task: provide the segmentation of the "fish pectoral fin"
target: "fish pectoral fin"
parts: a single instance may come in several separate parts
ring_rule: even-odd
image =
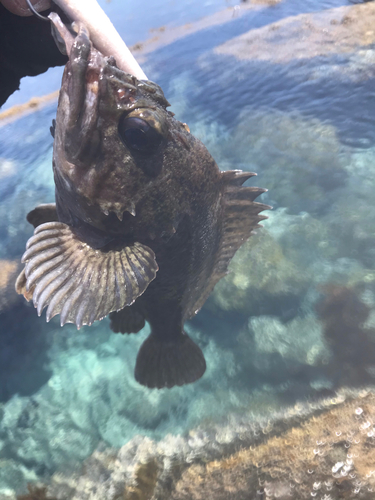
[[[34,231],[34,236],[29,239],[22,260],[25,265],[24,271],[26,284],[21,272],[17,289],[21,294],[23,290],[32,295],[33,302],[40,316],[45,307],[48,307],[46,317],[47,321],[60,313],[61,325],[74,322],[79,329],[82,325],[90,325],[96,320],[100,320],[113,311],[118,311],[131,304],[144,292],[151,281],[155,278],[158,268],[153,251],[148,247],[137,242],[126,246],[119,250],[102,251],[94,249],[79,239],[72,228],[60,222],[50,222],[38,226]]]
[[[111,312],[109,316],[110,318],[110,327],[114,333],[120,333],[125,334],[138,333],[145,325],[145,320],[144,316],[137,305],[137,302],[132,305],[126,307],[119,311]]]
[[[17,278],[15,285],[15,289],[16,291],[19,295],[23,295],[26,300],[28,301],[32,300],[33,291],[33,287],[30,291],[27,291],[26,286],[26,280],[25,269],[23,269]]]
[[[138,352],[135,369],[135,379],[141,384],[150,388],[170,388],[174,386],[179,386],[193,382],[201,378],[206,369],[206,364],[204,356],[201,350],[190,338],[184,331],[172,341],[166,341],[159,338],[156,334],[151,334],[144,342]]]
[[[57,213],[56,208],[55,202],[50,204],[43,204],[39,205],[28,213],[26,218],[29,223],[35,228],[40,225],[49,222],[53,222],[58,221]]]

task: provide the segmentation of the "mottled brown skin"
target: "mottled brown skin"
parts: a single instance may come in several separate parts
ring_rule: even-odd
[[[252,202],[264,190],[240,187],[243,182],[254,174],[231,171],[222,173],[203,144],[191,135],[186,125],[175,119],[159,86],[149,81],[140,81],[118,69],[113,58],[106,58],[92,47],[86,31],[82,26],[73,45],[63,78],[56,120],[53,165],[56,188],[56,207],[58,221],[72,228],[77,238],[97,250],[93,258],[140,243],[153,251],[158,268],[155,280],[150,270],[151,281],[143,293],[122,312],[111,309],[112,330],[127,333],[140,331],[146,319],[151,325],[151,334],[141,347],[136,363],[135,378],[148,387],[170,387],[191,382],[201,377],[206,369],[202,352],[183,331],[184,322],[199,310],[217,281],[226,273],[227,266],[235,252],[262,218],[259,214],[267,206]],[[146,144],[139,148],[127,128],[135,119],[147,125]],[[33,210],[31,219],[45,222],[52,212]],[[24,274],[19,280],[19,289],[23,289],[26,279]]]
[[[120,245],[124,242],[138,241],[154,249],[159,267],[158,277],[154,280],[153,293],[147,300],[154,303],[147,308],[160,310],[159,301],[163,304],[177,301],[181,310],[179,322],[184,322],[190,297],[199,283],[202,272],[208,267],[217,246],[218,234],[217,220],[220,215],[221,178],[219,168],[203,144],[186,130],[186,126],[174,118],[172,113],[166,111],[167,103],[160,88],[150,82],[150,87],[158,92],[157,96],[147,92],[148,86],[110,65],[107,59],[93,49],[91,57],[94,61],[87,74],[83,74],[81,84],[84,89],[88,78],[99,83],[95,98],[96,118],[91,136],[85,133],[81,124],[86,118],[85,114],[73,126],[69,125],[70,106],[69,93],[72,85],[71,62],[66,65],[60,96],[56,122],[53,166],[56,185],[56,200],[59,220],[79,229],[83,240],[90,242],[95,239],[97,248]],[[118,125],[121,114],[144,108],[153,110],[158,116],[163,133],[163,142],[154,155],[146,155],[129,150],[119,138]],[[71,134],[79,146],[84,142],[92,155],[85,152],[76,160]],[[130,82],[137,90],[130,89],[123,98],[117,96]],[[126,211],[132,205],[135,210],[135,217]],[[115,213],[123,214],[123,221],[119,220]],[[151,174],[147,173],[149,163]]]
[[[143,83],[117,69],[112,62],[87,45],[88,41],[83,35],[78,51],[83,60],[90,51],[88,69],[77,76],[71,62],[65,67],[56,121],[53,167],[55,176],[57,212],[59,220],[79,230],[80,237],[96,248],[113,248],[126,242],[138,241],[150,247],[155,253],[159,269],[156,277],[136,303],[140,307],[154,334],[172,342],[181,334],[185,320],[193,314],[190,310],[212,270],[213,258],[218,246],[219,233],[220,201],[222,186],[219,168],[203,144],[187,131],[186,126],[177,120],[166,109],[167,103],[160,88],[153,83]],[[148,155],[129,150],[119,137],[118,126],[121,115],[135,111],[137,115],[150,110],[163,137],[162,143],[155,153]],[[72,96],[72,92],[77,92],[86,88],[87,95]],[[84,110],[89,97],[94,101]],[[79,110],[72,109],[72,103],[78,103]],[[89,122],[89,131],[82,125]],[[135,216],[128,212],[135,209]]]

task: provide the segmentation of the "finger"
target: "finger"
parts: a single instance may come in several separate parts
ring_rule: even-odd
[[[57,5],[74,21],[83,23],[89,31],[91,40],[95,48],[99,50],[103,55],[114,56],[117,66],[124,71],[133,75],[140,80],[146,80],[147,78],[145,74],[124,42],[107,16],[96,0],[54,0]]]
[[[32,11],[28,7],[26,0],[0,0],[4,7],[14,14],[25,17],[25,16],[29,16],[33,15]],[[49,9],[51,6],[51,0],[30,0],[36,10],[39,12]]]

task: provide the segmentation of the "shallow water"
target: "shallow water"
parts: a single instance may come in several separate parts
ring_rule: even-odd
[[[147,75],[161,85],[174,111],[206,145],[222,169],[239,168],[259,173],[255,184],[270,189],[261,199],[274,207],[263,227],[239,250],[231,265],[231,273],[217,285],[214,292],[187,330],[204,351],[208,367],[205,376],[193,385],[152,392],[136,383],[133,376],[136,353],[149,331],[148,325],[137,335],[121,336],[110,332],[108,319],[78,331],[70,324],[60,328],[56,317],[47,325],[30,304],[12,297],[12,283],[0,282],[0,499],[25,492],[27,483],[41,480],[48,484],[56,471],[68,478],[94,450],[125,447],[120,460],[130,463],[148,443],[144,437],[162,441],[167,457],[189,448],[189,457],[216,456],[224,446],[235,449],[245,442],[245,430],[265,421],[275,421],[291,408],[299,408],[348,387],[352,391],[373,385],[375,350],[375,233],[374,168],[375,162],[374,45],[342,52],[279,63],[261,60],[240,60],[213,50],[234,37],[299,14],[315,12],[347,4],[341,1],[288,1],[248,12],[222,25],[206,28],[153,51],[143,64]],[[54,201],[54,187],[51,168],[52,139],[48,130],[56,109],[55,103],[0,128],[0,256],[3,272],[11,276],[32,231],[24,217],[36,204]],[[149,37],[148,29],[192,22],[233,4],[225,2],[155,2],[155,15],[130,2],[125,15],[118,0],[102,4],[129,45]],[[37,88],[41,95],[56,89],[60,68],[32,80],[26,79],[7,105],[26,100]],[[73,487],[66,498],[94,499],[96,494],[78,494]],[[197,428],[201,430],[180,442],[178,436]],[[106,470],[106,483],[114,480]],[[83,476],[87,484],[97,478]]]

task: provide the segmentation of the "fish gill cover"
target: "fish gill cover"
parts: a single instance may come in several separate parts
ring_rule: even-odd
[[[188,334],[201,346],[209,366],[203,378],[192,385],[152,391],[139,385],[132,376],[137,351],[150,332],[148,325],[136,335],[123,336],[110,332],[107,319],[80,330],[52,319],[49,325],[37,318],[33,307],[11,293],[23,247],[32,230],[23,216],[37,204],[50,202],[53,196],[49,126],[56,109],[46,108],[2,128],[0,225],[2,266],[1,281],[1,317],[0,495],[8,499],[27,494],[27,483],[45,482],[49,488],[30,489],[29,495],[61,499],[136,498],[207,498],[208,491],[218,491],[218,498],[239,498],[250,490],[270,498],[303,498],[315,492],[335,498],[371,498],[373,430],[374,413],[371,392],[361,393],[361,388],[373,385],[374,319],[375,300],[374,275],[374,122],[369,105],[373,96],[373,41],[369,33],[354,46],[332,54],[323,51],[298,60],[242,59],[227,54],[233,47],[196,54],[196,64],[177,76],[155,74],[177,115],[203,141],[222,170],[239,169],[258,172],[257,184],[270,188],[261,201],[275,206],[263,228],[240,248],[230,267],[231,273],[220,282],[199,315],[185,327]],[[371,22],[372,3],[327,12],[330,26],[352,34],[357,22]],[[277,23],[248,35],[269,41],[271,34],[289,28],[277,19]],[[315,16],[293,18],[293,23],[314,31]],[[166,57],[165,49],[158,49],[148,64],[147,73]],[[197,34],[197,46],[202,47],[205,34]],[[170,45],[171,58],[180,47]],[[78,466],[91,455],[82,471]],[[21,149],[19,135],[26,137]]]

